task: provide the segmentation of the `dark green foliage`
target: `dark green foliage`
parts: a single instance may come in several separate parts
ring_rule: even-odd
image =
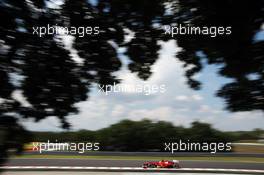
[[[83,130],[78,131],[74,132],[63,132],[59,133],[51,132],[34,132],[34,136],[32,141],[37,142],[37,141],[44,142],[50,141],[51,142],[99,142],[101,149],[99,150],[110,151],[164,151],[164,143],[174,142],[178,142],[181,140],[186,142],[221,142],[226,143],[234,140],[232,133],[228,133],[222,132],[213,128],[210,124],[198,122],[193,122],[191,127],[187,128],[180,126],[174,126],[172,123],[163,121],[153,122],[146,119],[139,121],[123,120],[106,128],[95,131]]]
[[[238,2],[234,0],[216,0],[212,1],[208,0],[180,0],[178,7],[181,21],[194,26],[232,26],[232,34],[227,36],[221,36],[213,38],[205,35],[195,36],[188,36],[186,35],[177,37],[177,44],[184,49],[178,54],[179,59],[184,62],[187,66],[192,64],[194,68],[187,70],[186,75],[189,79],[189,85],[195,89],[200,89],[200,83],[194,80],[192,76],[203,68],[202,60],[210,64],[220,65],[223,66],[219,70],[219,75],[232,79],[232,82],[225,85],[217,92],[218,96],[223,97],[226,102],[226,108],[231,111],[241,111],[264,110],[264,100],[263,96],[264,92],[264,41],[255,42],[255,34],[260,31],[264,21],[264,10],[263,12],[264,1],[260,0],[252,1],[249,0]],[[201,57],[197,52],[201,52],[204,56]],[[254,74],[254,78],[249,78]]]

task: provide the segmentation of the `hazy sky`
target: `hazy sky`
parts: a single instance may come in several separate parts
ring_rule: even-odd
[[[82,129],[95,130],[101,128],[106,127],[123,119],[140,120],[144,118],[150,119],[155,121],[160,120],[169,121],[176,125],[188,126],[195,120],[211,123],[216,128],[224,130],[250,130],[254,128],[263,128],[264,124],[264,115],[260,112],[244,112],[230,113],[224,110],[224,101],[220,98],[215,97],[214,94],[224,83],[230,81],[216,75],[218,67],[214,66],[209,66],[195,77],[203,83],[202,89],[198,91],[191,90],[186,84],[184,74],[184,70],[180,61],[175,58],[176,52],[180,50],[174,41],[170,41],[162,44],[162,48],[158,61],[152,67],[153,75],[146,81],[139,80],[136,75],[129,72],[127,68],[128,59],[123,54],[124,48],[117,48],[120,57],[124,65],[121,70],[116,73],[122,80],[122,85],[129,84],[134,84],[165,85],[166,89],[166,93],[160,93],[147,96],[141,93],[122,92],[108,95],[98,92],[96,85],[93,90],[89,95],[89,100],[76,104],[80,110],[80,114],[68,117],[68,121],[72,124],[74,130]],[[29,130],[52,131],[60,131],[59,122],[54,116],[37,123],[27,121],[23,123]]]

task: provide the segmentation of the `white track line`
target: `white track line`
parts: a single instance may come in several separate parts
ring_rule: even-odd
[[[100,170],[104,171],[111,170],[138,171],[151,171],[155,170],[160,171],[192,171],[211,172],[235,172],[240,173],[238,172],[255,173],[264,173],[264,170],[259,170],[239,169],[229,169],[201,168],[185,168],[175,169],[155,168],[147,168],[147,169],[139,167],[82,167],[72,166],[74,167],[66,166],[1,166],[0,169],[11,170]]]

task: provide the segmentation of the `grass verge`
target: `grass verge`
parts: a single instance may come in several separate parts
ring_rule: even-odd
[[[166,160],[170,160],[174,159],[179,160],[186,160],[205,161],[221,161],[226,162],[224,161],[231,162],[251,162],[264,163],[264,158],[248,157],[216,157],[212,156],[204,157],[167,157],[141,156],[95,156],[73,155],[75,156],[69,155],[23,155],[19,156],[15,156],[11,158],[23,159],[27,159],[25,158],[31,159],[35,158],[50,159],[80,159],[99,160],[140,160],[144,161],[155,160],[162,160],[162,159]]]

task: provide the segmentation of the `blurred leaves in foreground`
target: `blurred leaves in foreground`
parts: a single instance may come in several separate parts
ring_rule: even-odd
[[[218,96],[223,97],[226,102],[227,109],[231,111],[244,111],[259,110],[263,111],[264,107],[264,57],[263,40],[256,39],[256,35],[260,31],[263,24],[263,0],[247,0],[243,1],[227,0],[180,0],[176,1],[168,0],[99,0],[93,4],[86,0],[64,0],[61,6],[47,5],[55,1],[39,0],[0,0],[0,7],[0,106],[0,148],[1,158],[7,157],[7,149],[14,148],[19,152],[22,144],[27,141],[30,134],[26,132],[20,124],[21,119],[32,118],[37,121],[53,115],[60,119],[63,128],[71,127],[65,118],[69,114],[77,113],[78,109],[73,105],[78,102],[87,100],[91,84],[112,84],[120,81],[112,74],[120,69],[121,63],[116,47],[125,47],[127,55],[130,61],[128,66],[130,71],[138,75],[141,79],[146,80],[151,76],[151,67],[158,58],[158,52],[160,48],[159,41],[166,41],[170,39],[164,33],[162,26],[183,23],[198,26],[232,26],[232,35],[213,38],[209,36],[200,35],[184,36],[180,35],[174,38],[178,45],[183,50],[176,56],[184,63],[187,69],[186,74],[189,86],[195,89],[200,89],[200,83],[193,78],[196,73],[200,72],[206,64],[201,63],[205,60],[209,64],[222,65],[219,74],[232,79],[232,83],[228,83],[217,92]],[[36,35],[32,35],[32,26],[46,26],[47,24],[62,26],[100,26],[101,34],[97,36],[81,37],[73,37],[72,49],[76,50],[79,57],[83,60],[82,64],[77,64],[74,60],[70,51],[65,48],[65,43],[57,35],[47,35],[41,38]],[[133,38],[126,40],[128,34],[133,34]]]

